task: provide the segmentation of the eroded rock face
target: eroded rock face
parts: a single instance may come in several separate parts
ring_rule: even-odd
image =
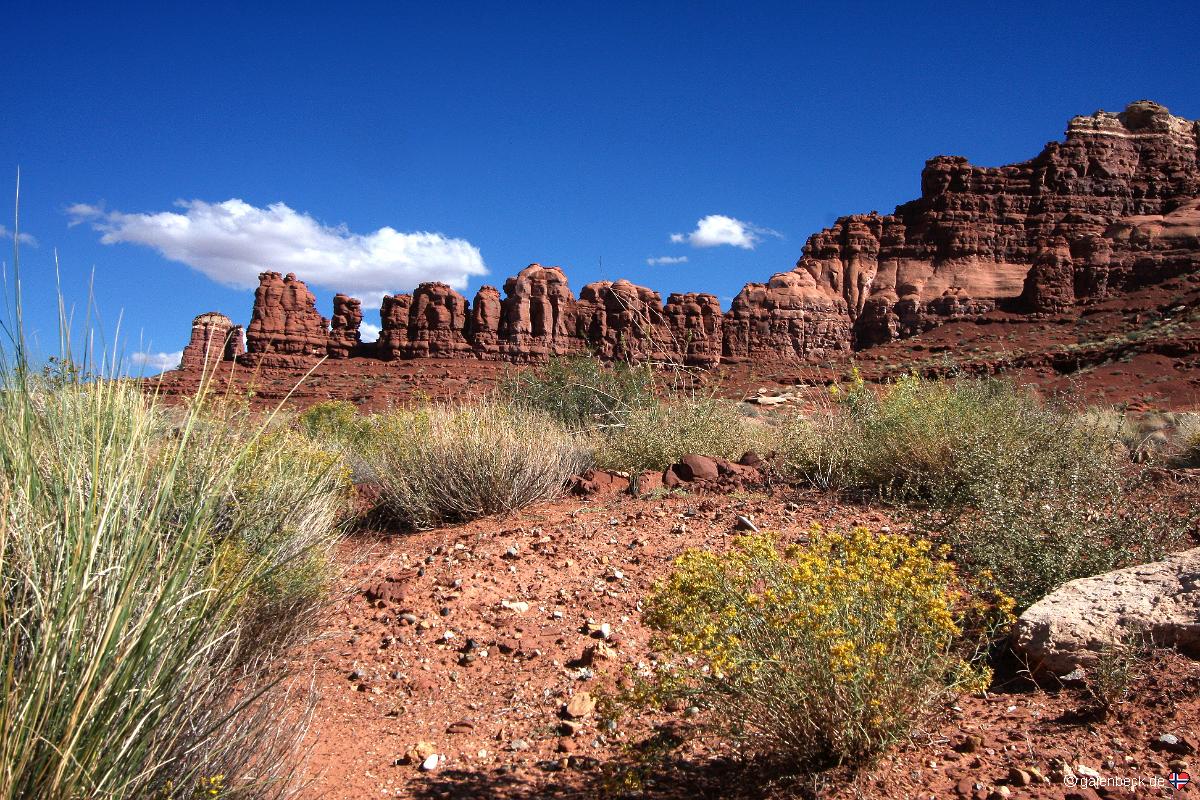
[[[439,282],[430,282],[419,285],[412,295],[412,306],[409,317],[408,356],[413,357],[448,357],[473,353],[472,348],[467,338],[468,323],[467,300],[447,284]]]
[[[360,300],[338,293],[334,298],[333,304],[334,308],[327,350],[330,358],[346,358],[356,354],[361,346],[360,324],[363,318]]]
[[[808,271],[822,287],[843,296],[854,322],[855,346],[864,347],[921,332],[945,321],[947,308],[952,315],[979,313],[1017,299],[1036,312],[1057,312],[1081,299],[1103,297],[1200,268],[1200,248],[1196,247],[1194,198],[1200,193],[1200,163],[1196,160],[1200,123],[1173,116],[1159,104],[1140,100],[1120,114],[1102,112],[1070,121],[1065,142],[1052,142],[1031,161],[995,168],[975,167],[962,157],[942,156],[929,160],[922,175],[922,196],[885,217],[876,214],[847,216],[809,239],[797,268]],[[961,298],[948,307],[946,297]]]
[[[1094,665],[1103,649],[1131,640],[1149,642],[1158,647],[1176,647],[1186,654],[1200,658],[1200,547],[1173,555],[1163,561],[1135,566],[1067,583],[1026,610],[1019,619],[1014,632],[1014,647],[1027,657],[1032,671],[1057,676],[1067,674],[1079,667],[1086,669]]]
[[[663,311],[674,347],[673,351],[687,366],[712,367],[719,363],[723,350],[723,315],[716,295],[701,293],[672,293],[668,298]]]
[[[247,353],[261,361],[267,356],[274,363],[305,363],[326,355],[328,338],[328,322],[316,310],[315,298],[304,283],[293,274],[282,276],[277,272],[264,272],[259,275],[260,284],[256,291],[251,321],[247,330],[246,343]]]
[[[576,300],[560,267],[544,267],[536,263],[530,265],[505,282],[504,289],[506,296],[502,304],[500,335],[504,357],[516,361],[537,361],[582,350],[585,343],[576,336]]]
[[[208,312],[199,315],[193,319],[190,339],[182,354],[180,369],[200,371],[218,361],[231,361],[244,353],[243,331],[241,326],[234,325],[228,317],[217,312]]]
[[[380,311],[381,331],[376,344],[376,354],[387,361],[403,357],[407,354],[409,342],[409,319],[412,307],[412,296],[408,294],[398,294],[383,297]]]
[[[483,286],[477,293],[471,306],[470,317],[470,339],[474,352],[481,358],[493,359],[499,357],[500,351],[499,340],[502,317],[502,305],[499,291],[493,286]]]
[[[586,284],[576,299],[561,268],[531,264],[504,283],[503,292],[483,286],[471,303],[447,284],[425,283],[411,293],[385,297],[380,313],[381,335],[375,347],[360,344],[361,304],[343,294],[335,297],[332,327],[317,313],[311,292],[291,274],[262,273],[247,337],[248,360],[301,366],[320,356],[381,358],[470,357],[532,363],[575,352],[593,352],[603,359],[651,360],[708,367],[724,359],[814,361],[921,333],[951,320],[977,317],[995,310],[1059,315],[1076,305],[1200,270],[1200,123],[1178,118],[1156,103],[1140,100],[1119,114],[1101,112],[1070,120],[1065,141],[1049,143],[1033,160],[1000,167],[978,167],[955,155],[929,159],[921,176],[921,197],[884,214],[847,215],[809,238],[794,269],[744,287],[725,314],[713,294],[673,293],[663,305],[659,293],[624,280]],[[199,349],[189,345],[184,367],[195,368]]]
[[[584,285],[577,303],[576,327],[577,336],[586,341],[599,356],[605,359],[639,361],[678,361],[681,356],[680,343],[676,342],[667,323],[660,295],[654,291],[623,279],[614,282],[604,281]]]
[[[1054,313],[1064,311],[1074,306],[1076,300],[1075,289],[1075,271],[1071,252],[1065,237],[1060,236],[1038,249],[1033,265],[1026,276],[1022,298],[1029,310],[1035,312]]]
[[[798,269],[791,272],[775,274],[767,284],[748,283],[734,300],[724,320],[724,355],[729,358],[766,358],[786,360],[817,359],[850,349],[850,321],[846,301],[831,290],[822,288],[806,269]]]

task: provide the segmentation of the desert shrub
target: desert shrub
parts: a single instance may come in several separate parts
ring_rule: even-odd
[[[357,407],[348,401],[332,400],[315,404],[299,414],[297,421],[301,430],[311,438],[320,441],[328,441],[353,446],[361,443],[368,424],[365,418],[359,414]]]
[[[1007,474],[997,469],[973,488],[970,502],[956,502],[919,513],[914,520],[917,533],[950,545],[955,560],[968,572],[988,571],[996,576],[997,586],[1016,600],[1018,609],[1024,609],[1064,583],[1133,564],[1154,561],[1185,544],[1188,522],[1143,496],[1122,460],[1110,458],[1071,467],[1069,458],[1034,461],[1021,471]],[[1059,444],[1067,457],[1074,443],[1066,437]]]
[[[953,567],[935,554],[930,544],[859,528],[846,533],[813,529],[810,545],[779,549],[771,535],[738,536],[727,554],[689,549],[676,561],[674,571],[648,598],[643,620],[659,634],[658,646],[675,657],[675,664],[660,670],[647,697],[682,694],[713,711],[716,723],[757,750],[780,758],[801,771],[862,762],[909,733],[915,723],[936,703],[974,674],[956,653],[960,611]]]
[[[401,521],[420,527],[507,512],[560,494],[568,478],[586,468],[590,456],[574,435],[553,419],[539,412],[492,402],[471,405],[426,407],[376,416],[372,421],[370,444],[363,456],[373,480],[380,486],[382,507]]]
[[[713,397],[694,397],[684,396],[633,409],[625,417],[623,423],[606,430],[596,443],[596,463],[598,467],[635,473],[644,470],[662,470],[686,454],[693,453],[726,458],[737,458],[748,449],[752,437],[747,420],[739,413],[736,404]]]
[[[593,356],[555,357],[540,368],[506,372],[496,392],[501,401],[544,413],[572,429],[585,430],[624,424],[626,417],[635,410],[656,405],[656,375],[649,364],[636,365],[621,361],[606,365]]]
[[[304,731],[297,703],[285,696],[281,650],[302,635],[327,575],[327,558],[338,533],[334,525],[344,487],[338,475],[291,435],[273,435],[233,420],[208,417],[199,406],[181,416],[167,414],[132,381],[64,377],[50,386],[27,373],[18,362],[0,375],[0,627],[3,631],[0,711],[0,797],[188,797],[217,778],[227,796],[270,796],[284,792],[290,768],[286,753]]]
[[[1115,441],[1103,427],[1078,425],[1074,414],[1047,405],[1031,393],[999,380],[926,381],[915,375],[904,376],[893,385],[874,390],[857,377],[848,387],[835,387],[832,404],[825,412],[794,419],[781,449],[785,473],[826,488],[902,501],[942,504],[968,500],[992,472],[1033,469],[1087,468],[1087,462],[1111,459]],[[1071,452],[1064,454],[1058,446],[1064,436],[1073,437]]]
[[[968,572],[995,574],[998,587],[1024,608],[1068,580],[1159,557],[1181,543],[1188,523],[1158,509],[1140,494],[1140,474],[1130,463],[1131,450],[1124,442],[1123,431],[1130,430],[1122,416],[1094,411],[1082,415],[998,380],[926,381],[912,374],[875,392],[860,380],[838,390],[828,412],[794,420],[784,447],[784,469],[793,476],[822,486],[900,501],[917,509],[917,533],[949,545],[956,561]]]

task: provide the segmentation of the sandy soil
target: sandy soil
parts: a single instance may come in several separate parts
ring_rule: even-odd
[[[563,725],[562,708],[572,697],[613,686],[627,668],[649,659],[649,632],[640,623],[639,601],[685,546],[724,550],[741,514],[793,541],[801,538],[812,523],[900,529],[885,509],[848,505],[818,494],[739,494],[641,500],[622,495],[544,504],[512,517],[405,535],[358,534],[344,544],[345,592],[321,641],[303,655],[314,666],[320,695],[313,724],[309,798],[511,798],[592,797],[735,798],[1155,797],[1200,795],[1194,786],[1176,792],[1162,783],[1173,769],[1200,768],[1200,757],[1155,750],[1158,736],[1173,733],[1191,747],[1200,746],[1200,664],[1169,653],[1154,661],[1118,714],[1105,721],[1088,715],[1081,689],[1039,690],[1014,677],[986,696],[962,696],[904,746],[859,774],[839,773],[805,781],[781,777],[771,765],[742,757],[727,743],[703,731],[703,719],[681,710],[624,719],[615,729],[603,728],[592,713],[573,732]],[[1094,769],[1107,780],[1143,780],[1136,790],[1066,787],[1058,762]],[[437,767],[426,771],[417,764],[432,754]]]

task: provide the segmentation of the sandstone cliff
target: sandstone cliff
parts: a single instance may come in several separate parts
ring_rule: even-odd
[[[531,264],[504,283],[503,291],[483,286],[471,302],[445,283],[425,283],[412,292],[383,298],[378,343],[360,343],[361,304],[343,294],[335,297],[332,325],[317,312],[313,295],[296,276],[264,271],[255,298],[245,355],[223,346],[220,357],[286,366],[309,364],[319,357],[400,359],[449,356],[531,363],[574,352],[591,352],[605,359],[653,360],[708,367],[729,360],[816,361],[923,332],[950,320],[978,316],[998,308],[1030,314],[1058,314],[1089,300],[1108,297],[1200,269],[1200,123],[1174,116],[1157,103],[1138,101],[1119,114],[1103,112],[1070,120],[1064,142],[1051,142],[1031,161],[999,167],[978,167],[957,156],[939,156],[928,161],[921,177],[921,197],[898,207],[891,215],[861,214],[844,217],[809,238],[794,269],[745,286],[724,314],[713,294],[674,293],[663,303],[658,292],[621,280],[586,284],[576,299],[561,268]],[[183,368],[202,366],[210,341],[228,337],[233,323],[220,315],[197,316]]]

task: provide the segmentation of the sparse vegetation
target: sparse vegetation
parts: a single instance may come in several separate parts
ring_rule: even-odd
[[[750,424],[739,412],[735,403],[712,397],[690,397],[686,396],[631,410],[623,425],[609,429],[596,440],[596,464],[603,468],[635,473],[645,470],[662,470],[686,454],[693,453],[735,459],[748,449],[751,438]]]
[[[622,362],[606,365],[589,356],[551,359],[547,366],[508,375],[497,392],[502,402],[546,413],[586,439],[595,455],[595,467],[633,473],[645,470],[663,470],[688,452],[736,459],[746,450],[751,431],[746,421],[738,411],[737,404],[690,388],[686,370],[678,367],[658,375],[649,364],[633,365]]]
[[[1136,497],[1139,481],[1111,415],[1079,415],[1002,381],[929,381],[910,376],[877,392],[859,382],[838,390],[827,414],[793,420],[784,447],[784,469],[792,475],[824,487],[898,501],[917,508],[918,533],[951,545],[956,560],[969,572],[988,571],[996,576],[999,587],[1025,607],[1067,580],[1157,558],[1180,543],[1187,525]]]
[[[644,621],[661,634],[660,646],[675,657],[640,695],[642,703],[680,694],[712,712],[725,732],[801,771],[863,762],[904,736],[932,705],[964,681],[977,684],[980,677],[954,653],[960,614],[953,566],[936,556],[930,544],[859,528],[846,533],[813,529],[810,545],[779,549],[771,535],[739,536],[728,553],[689,550],[677,560],[673,574],[648,598]]]
[[[552,418],[536,411],[490,402],[458,406],[429,406],[377,416],[371,419],[370,441],[363,457],[374,480],[380,485],[383,507],[396,518],[414,526],[423,527],[513,510],[560,494],[568,478],[586,468],[591,458],[576,436]]]
[[[1147,649],[1144,643],[1133,638],[1109,644],[1099,652],[1094,666],[1086,672],[1085,683],[1087,692],[1097,713],[1106,717],[1113,713],[1128,696],[1133,685],[1140,676],[1147,658]]]
[[[590,355],[554,358],[540,368],[506,372],[497,390],[497,395],[503,402],[542,412],[573,430],[588,431],[623,426],[634,412],[657,405],[657,380],[652,367],[647,364],[635,365],[620,361],[606,365]]]

